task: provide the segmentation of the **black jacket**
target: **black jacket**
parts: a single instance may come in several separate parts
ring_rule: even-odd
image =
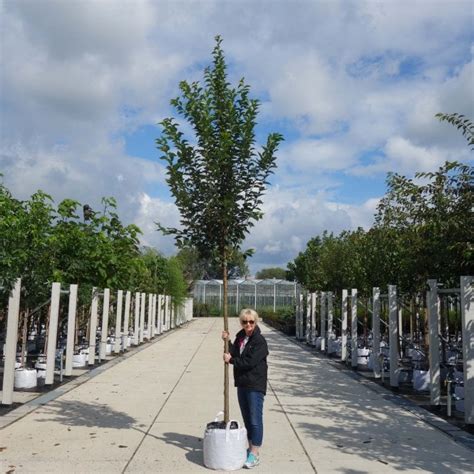
[[[245,338],[245,332],[243,329],[237,333],[234,343],[229,343],[229,351],[232,357],[230,362],[234,367],[234,376],[235,386],[254,390],[266,393],[267,383],[267,373],[268,369],[267,362],[267,357],[269,353],[267,343],[257,324],[241,355],[240,353],[240,341]]]

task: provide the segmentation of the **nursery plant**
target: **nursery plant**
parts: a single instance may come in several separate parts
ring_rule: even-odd
[[[174,235],[178,248],[191,247],[196,249],[201,258],[217,262],[221,267],[223,283],[223,309],[224,329],[228,330],[227,282],[229,261],[236,252],[241,252],[241,245],[253,224],[262,217],[262,199],[269,177],[276,165],[275,153],[283,137],[278,133],[270,133],[265,144],[259,149],[256,145],[255,130],[260,101],[250,97],[250,89],[242,77],[234,88],[229,82],[221,37],[216,36],[212,65],[204,69],[204,83],[182,81],[179,86],[182,95],[170,101],[178,114],[188,122],[195,134],[189,141],[182,131],[179,123],[173,118],[166,118],[161,122],[162,134],[156,141],[158,149],[164,154],[160,157],[167,163],[167,182],[181,216],[179,228],[169,228],[157,223],[159,230],[166,234]],[[229,421],[229,378],[228,365],[224,363],[224,421]],[[224,350],[228,352],[228,341],[225,341]],[[242,251],[247,257],[252,252]]]

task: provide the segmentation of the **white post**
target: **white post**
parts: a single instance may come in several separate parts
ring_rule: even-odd
[[[106,358],[106,348],[108,336],[108,325],[110,301],[110,289],[106,288],[104,289],[103,304],[103,312],[101,330],[100,358],[102,360]]]
[[[163,296],[159,294],[158,297],[158,333],[159,335],[162,334],[163,330],[163,324],[162,326],[163,320],[162,316],[163,312],[163,307],[162,309],[163,301]]]
[[[152,337],[152,308],[153,296],[152,294],[148,294],[148,301],[147,322],[147,340],[150,340]]]
[[[187,298],[186,301],[186,312],[187,310],[186,317],[186,321],[191,321],[193,317],[193,298]]]
[[[134,324],[134,332],[133,343],[134,345],[138,345],[140,341],[139,337],[140,319],[140,302],[141,300],[139,291],[135,293]]]
[[[144,332],[145,320],[146,300],[146,293],[142,292],[144,293],[141,293],[140,312],[140,326],[139,337],[139,341],[141,344],[144,340]]]
[[[437,285],[437,280],[431,278],[428,282],[429,289],[427,293],[427,306],[428,316],[429,338],[429,360],[430,382],[430,401],[431,405],[440,405],[441,390],[440,379],[440,361],[439,338],[439,330],[440,318],[439,303]]]
[[[341,323],[342,327],[342,331],[341,359],[342,363],[347,361],[347,351],[348,329],[348,290],[343,288],[342,293],[342,321]]]
[[[176,328],[176,307],[172,296],[170,296],[170,320],[171,328],[174,329]]]
[[[129,330],[129,323],[131,304],[131,293],[132,292],[128,291],[126,292],[125,303],[124,319],[123,332],[123,343],[122,347],[125,349],[129,346],[128,342]]]
[[[156,333],[156,311],[157,299],[157,295],[153,293],[152,298],[152,312],[151,314],[152,318],[151,325],[152,331],[150,337],[153,339]]]
[[[18,332],[21,286],[21,279],[17,279],[10,293],[8,303],[8,309],[6,333],[4,370],[3,377],[2,404],[7,405],[11,405],[13,402],[14,380]]]
[[[69,293],[68,319],[67,332],[66,359],[65,364],[65,376],[72,376],[72,362],[74,351],[74,343],[76,316],[77,300],[77,296],[78,284],[72,284],[71,283]]]
[[[255,281],[254,286],[254,309],[257,310],[257,284]]]
[[[94,365],[95,361],[96,339],[97,328],[98,310],[98,293],[97,288],[93,288],[92,291],[93,294],[91,308],[91,315],[89,333],[89,344],[88,365]]]
[[[358,318],[357,313],[358,297],[358,293],[357,289],[351,289],[351,367],[356,369],[358,365]]]
[[[474,424],[474,293],[472,285],[473,281],[473,276],[462,276],[460,280],[461,300],[462,324],[463,361],[464,373],[464,396],[465,422],[468,424]]]
[[[311,324],[312,328],[311,339],[311,343],[314,347],[315,344],[316,334],[316,309],[317,297],[316,293],[312,293],[311,296]]]
[[[116,319],[115,336],[114,353],[120,353],[121,348],[122,344],[121,345],[122,339],[122,318],[123,296],[123,290],[118,290],[117,295]]]
[[[377,379],[381,378],[380,351],[380,289],[374,286],[373,291],[372,333],[372,355],[373,369],[374,377]]]
[[[48,339],[47,349],[45,385],[50,385],[54,383],[54,374],[56,350],[57,336],[59,314],[60,292],[60,283],[56,282],[52,284],[50,314],[49,322]]]
[[[321,351],[325,352],[326,348],[326,294],[325,292],[321,292],[320,311],[320,317],[321,335],[320,333],[321,341]]]
[[[309,344],[311,343],[311,294],[308,292],[306,296],[306,343]]]
[[[171,296],[169,295],[167,295],[167,327],[170,331],[172,328],[172,303]]]
[[[167,294],[163,296],[164,300],[164,311],[163,315],[164,327],[164,331],[168,331],[169,327],[169,322],[168,307],[169,303]]]
[[[390,387],[399,387],[399,372],[398,365],[399,361],[398,344],[397,305],[397,289],[396,285],[388,285],[389,322],[389,338],[390,360]]]
[[[327,292],[327,304],[328,326],[328,330],[327,332],[328,342],[327,346],[328,350],[328,354],[329,352],[330,354],[329,349],[331,346],[331,352],[332,354],[333,344],[328,341],[334,341],[333,322],[333,296],[332,292]]]
[[[304,337],[303,315],[303,302],[304,296],[302,292],[300,295],[299,318],[299,339],[303,339]]]

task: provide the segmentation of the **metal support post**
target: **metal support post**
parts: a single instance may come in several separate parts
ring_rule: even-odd
[[[399,386],[399,374],[398,363],[399,365],[397,318],[398,314],[397,295],[397,287],[394,285],[388,285],[389,322],[389,335],[390,357],[390,386],[395,388]]]
[[[50,313],[48,335],[48,339],[46,355],[46,366],[45,385],[52,385],[54,382],[54,374],[56,351],[57,336],[59,315],[60,293],[60,283],[56,282],[52,284]]]
[[[311,343],[311,294],[308,292],[306,296],[306,343],[309,344]]]
[[[152,312],[153,296],[152,294],[148,294],[148,301],[147,322],[147,338],[149,341],[152,337]]]
[[[464,398],[465,420],[466,424],[474,424],[474,301],[473,276],[462,276],[460,281],[461,299],[462,325],[463,360],[464,382]]]
[[[356,369],[358,365],[358,318],[357,313],[358,297],[358,293],[357,289],[352,288],[351,291],[351,367]]]
[[[320,317],[321,335],[320,333],[321,341],[321,350],[322,352],[326,351],[326,294],[325,292],[321,292],[320,311]]]
[[[317,297],[316,293],[312,293],[311,296],[311,325],[312,329],[311,336],[311,343],[314,347],[315,344],[316,334],[316,309]]]
[[[163,296],[159,294],[158,297],[158,333],[159,335],[162,334],[163,330]]]
[[[115,336],[114,353],[120,353],[122,345],[122,321],[123,299],[123,290],[118,290],[117,295],[116,318],[115,332]]]
[[[440,312],[437,284],[437,280],[431,279],[428,282],[429,289],[427,293],[428,329],[429,327],[429,361],[430,383],[430,401],[431,405],[440,405],[441,392],[440,373],[440,361],[439,338]]]
[[[17,343],[21,288],[21,279],[17,279],[9,295],[6,334],[6,339],[4,353],[5,358],[4,365],[2,399],[2,404],[7,405],[11,405],[13,401],[14,381]]]
[[[95,361],[96,339],[97,328],[98,312],[98,295],[97,288],[94,287],[92,290],[92,294],[91,315],[89,331],[89,346],[88,361],[88,365],[94,365]]]
[[[381,378],[381,368],[380,345],[380,288],[374,286],[373,291],[372,326],[372,355],[373,369],[374,377],[377,379]],[[382,359],[382,365],[383,363],[383,357]]]
[[[65,364],[65,376],[72,376],[72,359],[73,359],[75,340],[74,342],[76,318],[77,298],[78,284],[72,284],[71,283],[69,293],[68,317],[67,332],[66,359]]]
[[[341,332],[342,339],[341,354],[341,361],[346,363],[347,359],[347,351],[348,329],[348,290],[344,289],[342,291],[342,304],[341,313],[342,317],[341,326],[342,331]]]
[[[146,307],[146,293],[142,292],[144,293],[141,293],[140,309],[139,326],[140,327],[139,334],[139,342],[143,344],[144,338],[145,317]]]
[[[129,330],[129,323],[131,304],[131,292],[127,290],[125,300],[124,321],[122,337],[123,337],[123,342],[122,346],[124,350],[129,346],[128,342]]]
[[[327,345],[328,353],[333,353],[333,346],[332,342],[334,341],[333,320],[333,296],[332,292],[327,292],[327,313],[328,321],[327,338],[328,340]]]
[[[134,345],[138,345],[140,341],[140,304],[141,300],[140,293],[136,291],[135,296],[134,321],[134,332],[133,343]]]
[[[103,304],[102,318],[101,331],[101,342],[100,347],[99,358],[102,360],[106,358],[106,350],[108,335],[108,324],[110,304],[110,289],[104,289]]]

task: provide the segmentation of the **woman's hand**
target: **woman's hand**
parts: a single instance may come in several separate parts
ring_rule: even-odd
[[[222,330],[222,336],[221,336],[224,341],[227,339],[229,339],[230,334],[229,333],[229,332],[224,330],[223,332]]]
[[[225,363],[230,363],[231,358],[232,358],[230,353],[224,353],[223,355],[223,359]]]

